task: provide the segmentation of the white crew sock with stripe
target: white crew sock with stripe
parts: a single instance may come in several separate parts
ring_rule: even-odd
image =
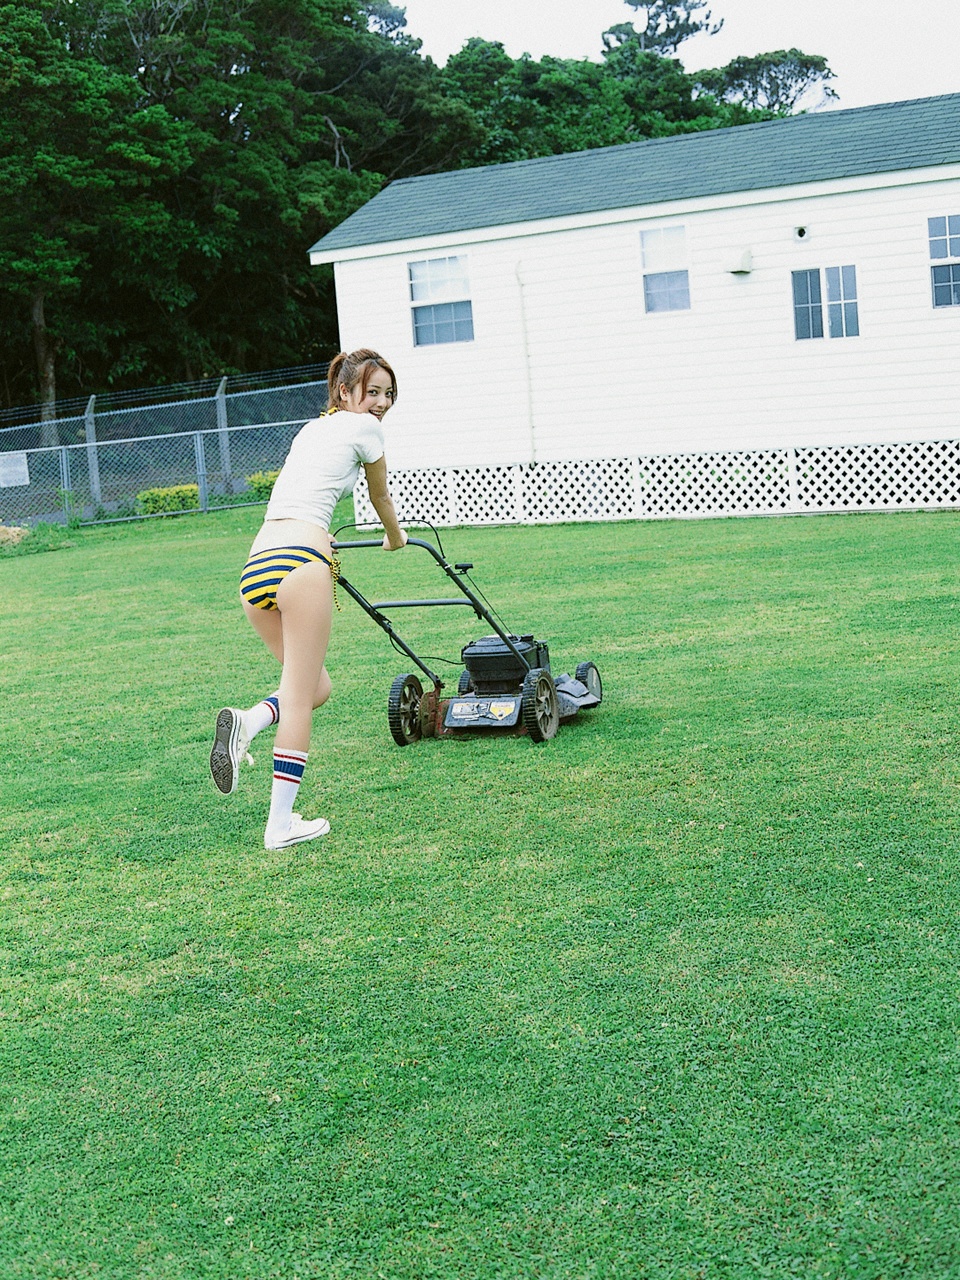
[[[277,724],[280,716],[278,693],[274,693],[243,713],[243,728],[248,742],[252,741],[255,736],[264,729]]]
[[[267,841],[283,837],[290,829],[293,808],[308,758],[308,752],[274,748],[274,773],[271,796],[271,801],[265,836]]]

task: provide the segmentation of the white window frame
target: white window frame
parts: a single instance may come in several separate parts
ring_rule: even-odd
[[[937,310],[960,305],[960,214],[948,214],[927,218],[928,241],[931,265],[932,306]]]
[[[643,292],[645,313],[657,315],[671,312],[690,311],[691,305],[685,227],[682,223],[657,226],[640,230],[641,259],[643,271]]]
[[[467,255],[461,254],[409,261],[407,267],[414,346],[420,347],[475,340]]]
[[[859,337],[860,333],[858,289],[855,264],[848,264],[840,266],[803,268],[791,272],[791,294],[794,323],[794,336],[797,341]],[[808,285],[812,276],[816,279],[816,297],[798,298],[798,277],[805,277]],[[805,316],[807,323],[801,325],[800,316]]]

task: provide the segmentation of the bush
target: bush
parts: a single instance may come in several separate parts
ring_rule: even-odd
[[[246,482],[257,500],[267,501],[271,495],[274,484],[279,474],[279,469],[268,471],[259,471],[245,477]]]
[[[144,490],[137,494],[137,501],[139,512],[145,515],[151,515],[199,509],[199,486],[195,484],[184,484],[163,488],[155,488]]]

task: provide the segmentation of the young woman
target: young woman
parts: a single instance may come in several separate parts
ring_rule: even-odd
[[[240,765],[253,738],[264,728],[276,723],[273,785],[264,841],[266,849],[280,849],[327,834],[330,824],[323,818],[306,821],[293,808],[308,756],[312,714],[330,696],[331,684],[324,663],[331,628],[335,566],[329,527],[337,500],[352,489],[363,465],[372,503],[385,530],[383,549],[398,550],[407,543],[388,490],[381,420],[397,398],[396,378],[388,363],[374,351],[363,349],[335,356],[328,370],[329,411],[306,424],[296,436],[273,489],[262,526],[253,543],[239,583],[244,612],[270,651],[283,664],[279,689],[247,711],[224,707],[218,714],[210,765],[216,787],[226,795],[236,790]]]

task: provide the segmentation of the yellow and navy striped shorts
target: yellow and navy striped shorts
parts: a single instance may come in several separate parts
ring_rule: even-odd
[[[330,566],[335,581],[340,564],[336,560],[332,561],[314,549],[306,547],[295,546],[271,549],[257,553],[250,557],[242,572],[240,582],[240,593],[244,600],[252,606],[264,610],[273,610],[277,608],[276,593],[279,586],[286,576],[301,565],[319,560]]]

